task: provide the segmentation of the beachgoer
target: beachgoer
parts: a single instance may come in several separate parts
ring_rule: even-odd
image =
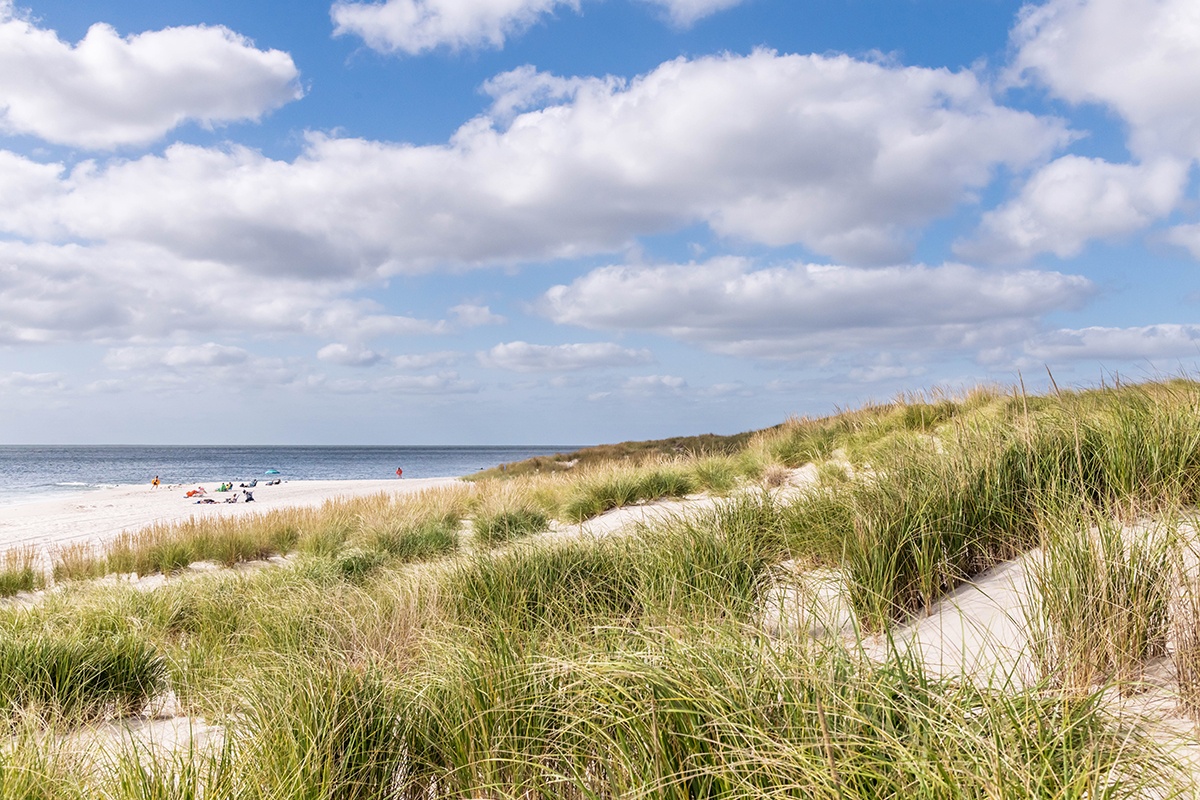
[[[245,502],[253,502],[254,500],[253,494],[247,490],[242,490],[245,498]]]
[[[160,478],[156,475],[152,481],[152,488],[157,489],[160,484]]]
[[[399,466],[396,470],[396,474],[397,478],[402,478],[403,470]]]

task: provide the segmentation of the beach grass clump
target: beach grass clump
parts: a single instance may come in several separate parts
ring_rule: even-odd
[[[877,665],[834,650],[815,653],[805,648],[764,648],[731,627],[646,632],[590,643],[557,641],[542,649],[512,638],[440,649],[428,669],[413,669],[397,684],[406,764],[397,787],[399,797],[774,798],[803,794],[817,798],[1130,797],[1173,789],[1163,754],[1150,742],[1102,713],[1097,694],[1067,699],[1038,691],[981,689],[968,682],[929,679],[918,665],[900,659]]]
[[[41,568],[37,549],[30,546],[12,548],[4,552],[0,565],[0,597],[7,597],[23,592],[31,592],[43,587],[45,580],[44,572]]]
[[[151,698],[166,687],[167,669],[165,661],[142,639],[127,635],[87,637],[30,632],[19,638],[0,639],[0,709],[9,715],[24,712],[48,719],[95,719],[109,715],[122,716],[136,712]]]
[[[488,636],[537,631],[588,629],[598,624],[630,619],[639,612],[635,566],[628,541],[616,539],[597,542],[573,541],[536,543],[506,551],[482,554],[453,565],[438,582],[436,596],[443,617],[456,629]]]
[[[700,458],[693,461],[690,468],[697,489],[716,495],[726,495],[738,487],[744,479],[750,477],[745,474],[742,461],[731,455],[720,455]]]
[[[149,575],[158,573],[169,574],[184,569],[194,562],[201,560],[202,551],[197,540],[187,532],[168,524],[156,524],[137,532],[124,531],[108,545],[106,556],[107,571],[125,574]]]
[[[103,550],[94,544],[86,543],[73,543],[54,548],[52,552],[52,576],[56,583],[67,581],[88,580],[101,577],[108,573],[108,564]]]
[[[542,499],[536,492],[530,491],[525,481],[513,481],[500,483],[484,484],[476,498],[471,520],[475,545],[486,548],[528,537],[549,530],[550,516],[547,512]]]
[[[358,520],[357,529],[350,541],[358,546],[379,551],[401,561],[418,561],[437,557],[455,552],[460,547],[460,527],[473,502],[474,489],[470,486],[456,486],[423,491],[414,496],[396,497],[385,494],[361,500],[354,504]]]
[[[1175,591],[1172,597],[1171,620],[1171,634],[1174,643],[1171,654],[1179,690],[1179,706],[1191,719],[1200,721],[1200,541],[1197,537],[1200,521],[1194,517],[1182,521],[1176,532],[1176,546],[1173,563]]]
[[[671,460],[638,465],[617,464],[609,467],[580,474],[567,488],[559,510],[560,517],[571,522],[581,522],[613,509],[665,498],[680,498],[697,491],[699,482],[682,461]]]
[[[291,798],[342,798],[349,800],[371,800],[398,797],[393,788],[405,755],[398,731],[404,710],[394,699],[384,680],[371,669],[352,669],[337,663],[321,664],[304,661],[288,664],[261,676],[240,705],[247,711],[234,767],[238,797],[283,800]]]
[[[786,521],[778,503],[765,493],[741,495],[700,514],[670,518],[640,527],[632,542],[638,601],[645,617],[670,625],[673,621],[723,619],[748,620],[756,607],[764,578],[769,568],[792,557]]]
[[[850,577],[851,600],[865,628],[878,630],[917,611],[929,612],[935,600],[968,577],[1033,545],[1032,523],[1021,514],[1024,497],[1007,492],[1003,485],[988,479],[992,465],[961,451],[940,452],[928,441],[908,438],[895,440],[889,450],[880,452],[873,479],[857,481],[836,493],[819,494],[807,502],[819,504],[823,517],[843,532],[843,563]],[[849,509],[836,509],[841,502],[849,503]]]
[[[1047,521],[1041,558],[1033,561],[1029,571],[1033,600],[1027,612],[1033,655],[1042,675],[1055,685],[1076,691],[1087,691],[1103,682],[1114,681],[1125,690],[1141,678],[1146,660],[1166,654],[1169,619],[1173,553],[1173,538],[1168,530],[1142,527],[1124,527],[1110,518],[1086,510]]]

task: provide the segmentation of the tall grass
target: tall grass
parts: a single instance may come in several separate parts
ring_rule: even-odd
[[[1089,691],[1097,685],[1111,680],[1125,688],[1141,678],[1146,660],[1166,654],[1172,572],[1172,538],[1167,531],[1122,527],[1110,519],[1090,513],[1049,521],[1040,559],[1034,561],[1030,573],[1033,603],[1027,614],[1035,660],[1046,678],[1064,689]]]
[[[395,500],[382,497],[211,527],[162,528],[102,553],[106,569],[169,570],[203,558],[229,564],[256,557],[261,543],[298,555],[280,569],[180,577],[149,593],[80,581],[27,610],[0,609],[0,679],[9,725],[123,714],[169,683],[187,710],[228,726],[224,748],[164,758],[131,749],[112,773],[74,769],[67,784],[51,736],[0,749],[0,800],[10,797],[401,798],[813,798],[1159,797],[1187,788],[1169,761],[1130,721],[1105,713],[1104,680],[1127,686],[1165,643],[1165,585],[1184,568],[1165,553],[1162,537],[1128,537],[1123,522],[1196,500],[1197,387],[1181,383],[1035,399],[984,392],[957,400],[937,395],[863,409],[828,420],[796,420],[757,436],[744,452],[610,466],[508,480],[502,492],[483,480],[464,492]],[[877,630],[931,607],[942,593],[986,566],[1046,541],[1035,624],[1044,680],[1032,689],[929,677],[912,655],[873,661],[849,645],[761,634],[759,609],[773,569],[786,560],[843,568],[861,618]],[[741,491],[706,513],[664,520],[607,538],[531,538],[513,509],[578,519],[617,505],[741,485],[745,478],[814,458],[843,463],[843,452],[855,469],[818,468],[819,485],[789,501],[767,492]],[[109,663],[71,655],[97,642],[128,649],[96,689],[70,663]],[[480,543],[512,542],[448,558],[467,519],[481,532]],[[62,575],[94,575],[84,553],[62,552]],[[32,665],[57,664],[67,679],[46,682]],[[156,677],[137,690],[137,654]]]
[[[583,521],[612,509],[652,500],[683,497],[697,490],[700,484],[685,465],[676,461],[662,461],[651,465],[619,465],[580,474],[571,485],[559,512],[564,519],[575,522]]]
[[[40,566],[38,553],[35,547],[17,547],[5,551],[0,566],[0,598],[38,589],[44,585],[44,573]]]
[[[442,669],[414,673],[400,684],[401,732],[407,757],[398,797],[682,798],[723,797],[913,798],[1138,796],[1154,789],[1170,791],[1169,771],[1154,746],[1101,713],[1098,695],[1067,699],[1032,691],[979,690],[969,683],[929,680],[915,664],[898,660],[880,665],[858,662],[835,650],[812,655],[804,649],[763,649],[728,628],[632,636],[616,651],[566,646],[558,652],[534,652],[509,639],[492,640],[490,649],[453,647]]]
[[[0,639],[0,709],[9,714],[27,712],[49,719],[91,719],[108,715],[123,716],[139,710],[148,699],[166,687],[166,664],[147,643],[130,636],[91,638],[28,634],[18,639]]]
[[[518,485],[507,482],[486,492],[476,505],[473,516],[472,527],[476,542],[486,547],[512,541],[545,531],[549,528],[550,519],[536,497]]]
[[[455,552],[460,546],[460,527],[471,505],[473,492],[469,487],[452,487],[425,491],[415,496],[399,497],[378,496],[358,509],[358,531],[350,538],[362,546],[380,551],[403,561],[423,560]]]

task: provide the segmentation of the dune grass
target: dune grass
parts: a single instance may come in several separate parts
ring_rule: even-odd
[[[13,712],[32,713],[47,719],[92,719],[109,715],[121,716],[136,712],[153,696],[166,686],[167,666],[147,643],[131,636],[109,636],[90,638],[30,633],[18,638],[0,639],[0,708]]]
[[[7,597],[23,592],[35,591],[44,585],[44,574],[39,565],[38,551],[32,547],[17,547],[5,551],[0,562],[0,597]]]
[[[1146,661],[1166,654],[1174,541],[1169,531],[1138,527],[1123,528],[1108,518],[1079,513],[1051,521],[1044,534],[1041,558],[1034,560],[1030,575],[1035,601],[1028,620],[1036,663],[1046,679],[1067,690],[1088,691],[1098,684],[1112,680],[1122,686],[1132,686],[1141,679]]]
[[[0,715],[14,732],[31,723],[39,732],[133,709],[169,686],[187,711],[227,727],[221,746],[162,756],[128,747],[108,774],[84,769],[61,736],[19,736],[0,752],[0,800],[13,797],[387,798],[784,798],[1166,797],[1192,790],[1191,777],[1129,718],[1107,714],[1108,688],[1129,689],[1173,629],[1185,704],[1200,708],[1200,646],[1200,608],[1193,525],[1138,536],[1133,522],[1195,505],[1200,487],[1200,390],[1179,381],[1036,398],[986,389],[957,398],[933,394],[817,420],[796,420],[742,439],[737,450],[627,459],[405,499],[381,497],[210,527],[161,528],[128,538],[95,558],[81,548],[58,552],[55,576],[80,578],[31,609],[0,608]],[[863,628],[874,632],[931,609],[943,593],[993,563],[1041,545],[1044,556],[1032,575],[1043,600],[1031,613],[1042,680],[1031,688],[931,676],[909,654],[870,658],[853,643],[819,642],[786,628],[767,637],[758,620],[773,572],[784,562],[841,569]],[[537,537],[553,517],[576,522],[613,507],[699,492],[732,495],[711,509],[600,538]],[[104,571],[169,572],[200,559],[231,565],[277,552],[293,556],[278,569],[178,576],[152,592],[82,580]],[[817,484],[783,493],[753,487],[771,470],[789,470],[815,459]],[[1166,592],[1175,583],[1191,587],[1191,614]],[[469,520],[475,542],[460,549],[458,532]],[[53,681],[28,665],[56,664]]]

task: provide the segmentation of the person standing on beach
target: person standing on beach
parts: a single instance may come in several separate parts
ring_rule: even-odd
[[[396,474],[397,478],[402,478],[402,474],[403,472],[402,468],[398,467],[396,470]]]
[[[160,486],[160,481],[159,476],[156,475],[152,481],[152,488],[156,489]]]

